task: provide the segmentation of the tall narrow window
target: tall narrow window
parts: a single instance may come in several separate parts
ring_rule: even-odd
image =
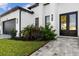
[[[39,18],[35,18],[35,27],[39,27]]]
[[[49,23],[50,21],[50,16],[45,16],[45,25]]]

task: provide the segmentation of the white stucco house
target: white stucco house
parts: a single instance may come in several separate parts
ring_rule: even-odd
[[[36,26],[45,26],[46,23],[50,22],[53,27],[56,31],[57,36],[74,36],[78,37],[79,35],[79,21],[78,23],[79,19],[79,14],[78,16],[79,12],[79,4],[77,3],[36,3],[32,5],[27,8],[23,9],[25,8],[20,7],[16,7],[12,9],[1,15],[0,16],[0,34],[9,34],[10,29],[15,28],[17,31],[17,35],[15,36],[20,36],[20,32],[25,26],[33,24]]]

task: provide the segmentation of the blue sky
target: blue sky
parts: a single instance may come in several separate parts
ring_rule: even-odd
[[[28,3],[1,3],[0,6],[0,14],[4,13],[12,8],[16,7],[17,6],[23,7],[27,7],[32,4]]]

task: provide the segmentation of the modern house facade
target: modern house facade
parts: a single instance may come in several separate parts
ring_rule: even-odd
[[[78,6],[79,4],[77,3],[36,3],[31,6],[28,6],[30,7],[23,9],[25,8],[17,7],[12,9],[5,13],[0,16],[0,34],[9,34],[10,29],[11,29],[15,28],[17,31],[17,35],[15,36],[20,36],[20,31],[25,27],[28,25],[34,24],[36,26],[45,26],[45,23],[46,25],[49,21],[53,27],[54,30],[55,28],[57,36],[74,36],[78,37],[79,35],[79,22],[78,24],[79,18],[79,14],[78,16],[79,12],[79,6]]]

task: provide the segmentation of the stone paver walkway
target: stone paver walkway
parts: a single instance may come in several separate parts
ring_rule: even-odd
[[[69,38],[65,37],[67,38],[60,38],[62,37],[56,39],[58,40],[55,41],[51,41],[41,48],[32,54],[31,56],[79,56],[79,38]]]

